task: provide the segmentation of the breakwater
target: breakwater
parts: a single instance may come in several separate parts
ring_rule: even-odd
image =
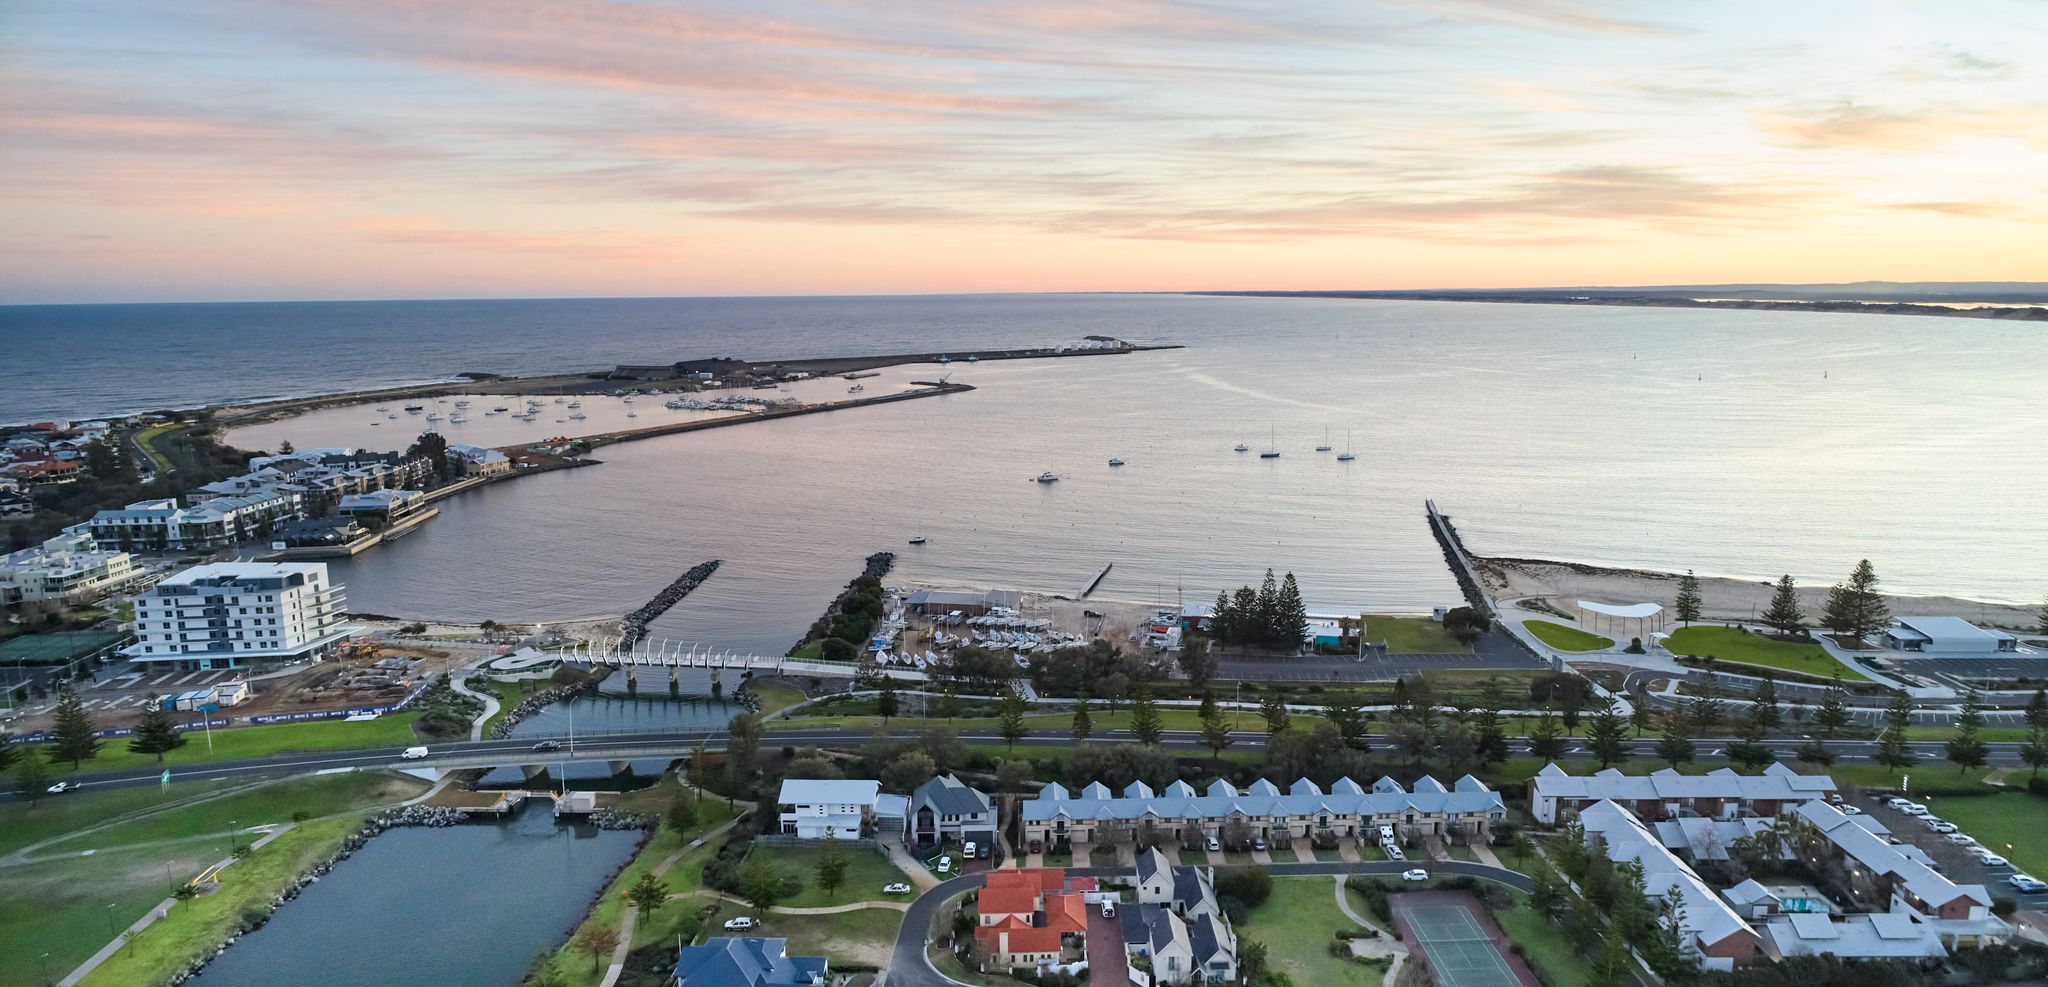
[[[607,674],[594,672],[581,681],[572,684],[555,686],[535,693],[523,699],[504,714],[491,730],[491,739],[503,739],[509,736],[516,725],[528,717],[557,702],[596,695]]]
[[[646,604],[624,617],[623,648],[630,649],[645,636],[647,624],[661,615],[709,578],[721,564],[722,560],[715,559],[695,565],[671,583]]]
[[[847,584],[803,637],[786,652],[786,656],[795,656],[799,650],[810,644],[831,636],[836,618],[843,613],[845,602],[865,580],[878,581],[892,571],[896,558],[895,552],[884,551],[871,554],[865,559],[862,574]]]

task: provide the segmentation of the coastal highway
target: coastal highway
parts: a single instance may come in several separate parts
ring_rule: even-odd
[[[573,753],[567,749],[567,737],[464,742],[430,745],[430,757],[403,761],[401,746],[333,751],[299,751],[262,758],[168,765],[172,780],[217,780],[327,771],[430,768],[452,770],[548,763],[685,758],[699,744],[712,751],[723,750],[725,734],[721,731],[601,735],[576,738]],[[876,735],[876,731],[841,728],[772,730],[763,735],[763,747],[798,746],[853,748]],[[95,773],[52,771],[52,778],[74,778],[87,790],[157,785],[164,767],[150,766]],[[1875,764],[1876,742],[1867,740],[1841,740],[1828,743],[1840,764]],[[1197,731],[1165,731],[1161,746],[1180,752],[1207,751]],[[1701,763],[1724,763],[1728,738],[1696,739],[1696,760]],[[1925,766],[1938,771],[1948,767],[1940,740],[1911,744]],[[1018,749],[1071,747],[1067,734],[1049,732],[1020,739]],[[1993,766],[2020,766],[2019,743],[1988,743]],[[1657,761],[1654,736],[1628,741],[1631,761]],[[1233,732],[1231,750],[1257,750],[1266,746],[1264,732]],[[1003,746],[1004,738],[991,730],[960,732],[962,743]],[[1804,741],[1779,738],[1769,744],[1778,757],[1789,762]],[[1570,739],[1565,760],[1588,760],[1584,740]],[[1105,743],[1136,743],[1129,731],[1107,732],[1093,739]],[[536,753],[530,747],[540,739],[557,739],[564,743],[564,750]],[[885,730],[894,739],[917,737],[923,729]],[[1527,756],[1526,742],[1518,739],[1510,741],[1514,756]],[[1371,735],[1373,750],[1386,750],[1385,736]],[[19,799],[19,794],[10,790],[0,801]]]

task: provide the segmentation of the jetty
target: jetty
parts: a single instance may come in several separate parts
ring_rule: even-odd
[[[1085,599],[1094,591],[1107,576],[1113,568],[1114,562],[1109,562],[1096,575],[1081,591],[1078,598]]]

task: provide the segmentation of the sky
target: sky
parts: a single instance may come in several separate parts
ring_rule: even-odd
[[[534,296],[835,294],[1076,290],[1337,289],[1865,280],[2048,280],[2048,0],[1687,2],[1524,0],[1233,3],[1209,0],[571,2],[556,0],[12,0],[0,5],[0,303]]]

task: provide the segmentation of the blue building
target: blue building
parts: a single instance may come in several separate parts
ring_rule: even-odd
[[[789,957],[786,953],[786,940],[782,938],[713,937],[701,945],[680,948],[674,982],[678,987],[821,987],[827,982],[828,962],[825,957]]]

